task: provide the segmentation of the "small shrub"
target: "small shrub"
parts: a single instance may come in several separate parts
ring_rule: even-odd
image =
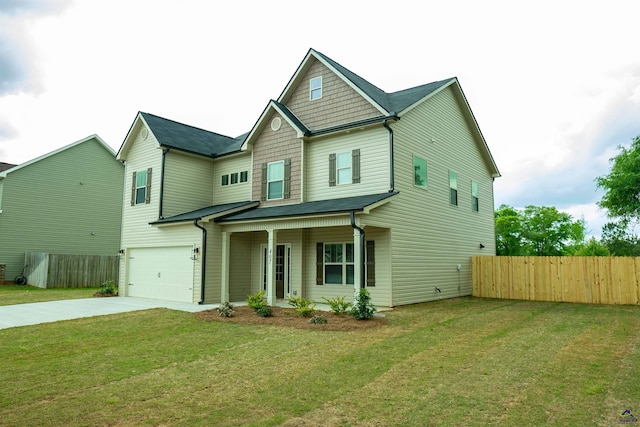
[[[352,303],[345,301],[346,296],[341,297],[334,298],[326,299],[328,298],[323,298],[327,303],[330,307],[330,310],[335,314],[345,314],[352,305]]]
[[[266,291],[262,290],[255,293],[251,295],[248,295],[247,301],[248,305],[252,310],[256,311],[263,307],[267,306],[265,295]]]
[[[255,312],[258,316],[263,317],[268,317],[272,316],[272,311],[271,307],[265,305],[255,310]]]
[[[224,317],[232,317],[234,312],[233,307],[234,309],[233,305],[228,302],[223,303],[218,309],[219,316]]]
[[[288,304],[295,307],[295,312],[304,317],[309,317],[313,312],[315,308],[315,303],[311,300],[300,297],[292,298],[294,297],[289,297]]]
[[[373,317],[376,309],[371,303],[371,298],[369,292],[365,289],[360,289],[359,293],[356,296],[355,301],[351,309],[350,313],[358,320],[371,320]]]
[[[100,285],[99,293],[102,295],[116,295],[117,293],[117,287],[112,280],[107,280]]]
[[[328,323],[328,319],[324,316],[320,315],[314,315],[309,321],[309,323],[314,324],[326,324]]]

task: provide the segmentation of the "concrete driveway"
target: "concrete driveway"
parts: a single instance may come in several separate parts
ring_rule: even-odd
[[[110,297],[108,298],[92,298],[67,300],[0,306],[0,329],[73,319],[157,308],[166,308],[189,312],[196,312],[218,307],[218,304],[206,305],[192,304],[131,297]]]

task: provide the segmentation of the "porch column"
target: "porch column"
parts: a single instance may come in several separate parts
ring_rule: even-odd
[[[354,297],[359,294],[360,289],[363,285],[362,280],[363,275],[362,264],[363,259],[362,255],[363,253],[363,249],[361,241],[360,230],[353,228],[353,239],[354,249],[353,253],[354,259]]]
[[[268,305],[273,306],[276,304],[276,274],[275,261],[277,238],[277,230],[269,229],[268,232],[267,259],[267,288],[266,299]]]
[[[220,303],[230,302],[229,299],[229,278],[230,256],[230,237],[231,233],[222,231],[221,251],[221,255],[222,259],[221,264],[221,288]]]

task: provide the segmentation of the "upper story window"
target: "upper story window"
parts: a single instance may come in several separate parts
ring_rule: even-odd
[[[310,100],[316,100],[321,98],[322,96],[322,76],[318,76],[311,79],[310,80]]]
[[[457,180],[457,175],[455,172],[451,171],[449,173],[450,201],[450,205],[458,205],[458,201]]]
[[[427,161],[417,156],[413,156],[414,176],[414,185],[420,188],[427,189]]]
[[[243,171],[241,172],[240,173],[240,181],[241,183],[249,181],[248,180],[248,171]]]
[[[356,149],[349,152],[339,153],[332,153],[329,157],[329,186],[356,183],[360,182],[360,149]]]
[[[150,203],[150,198],[151,176],[152,169],[148,168],[147,170],[138,171],[133,173],[132,181],[131,202],[132,206],[139,204],[146,204]]]
[[[265,201],[266,200],[289,199],[290,195],[291,158],[283,160],[262,164],[262,177],[261,200]]]
[[[471,184],[472,202],[472,211],[477,212],[479,211],[479,195],[478,184],[477,182],[472,180]]]
[[[284,179],[284,161],[277,161],[279,162],[268,163],[267,180],[267,200],[278,199],[283,199]]]
[[[240,183],[248,182],[248,171],[241,171],[223,175],[221,177],[221,186],[225,186],[232,185]]]

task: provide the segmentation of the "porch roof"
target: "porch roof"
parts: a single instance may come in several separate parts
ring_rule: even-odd
[[[218,217],[215,221],[220,222],[245,221],[272,219],[278,219],[303,216],[347,213],[354,211],[361,212],[368,208],[372,208],[377,204],[399,193],[397,192],[389,192],[385,193],[317,201],[250,209]]]
[[[158,225],[199,220],[209,220],[225,214],[232,214],[240,210],[253,208],[258,205],[258,202],[248,201],[241,202],[238,202],[211,206],[161,219],[150,223],[152,225]]]

